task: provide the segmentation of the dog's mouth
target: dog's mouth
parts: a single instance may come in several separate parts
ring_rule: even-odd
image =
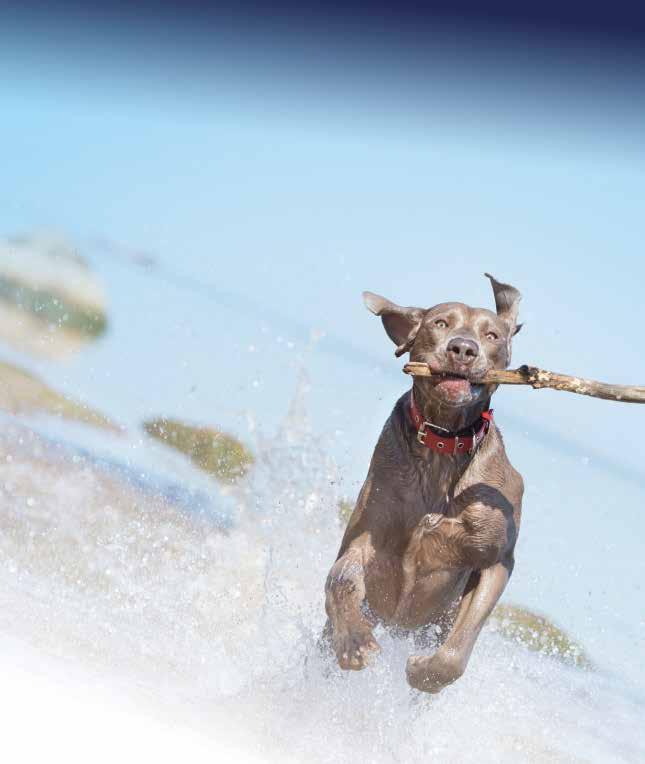
[[[445,403],[452,405],[460,405],[470,403],[479,398],[483,390],[484,386],[468,376],[450,371],[452,372],[439,372],[433,373],[433,378],[437,379],[433,383],[433,389]]]

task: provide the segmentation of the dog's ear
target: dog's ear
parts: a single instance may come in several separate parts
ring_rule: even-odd
[[[367,291],[363,293],[363,299],[366,306],[370,311],[381,318],[386,331],[391,340],[398,346],[394,354],[399,357],[409,350],[416,336],[426,311],[420,308],[399,306],[379,295]]]
[[[521,293],[513,286],[503,283],[497,281],[492,275],[487,273],[483,274],[490,280],[493,289],[498,316],[507,322],[511,328],[511,337],[520,331],[522,324],[517,324],[517,318],[519,310],[519,303],[521,299]]]

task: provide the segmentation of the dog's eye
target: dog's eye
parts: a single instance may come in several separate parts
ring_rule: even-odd
[[[499,338],[497,334],[494,332],[490,331],[486,333],[486,338],[490,340],[495,341]]]
[[[448,325],[446,321],[442,319],[437,319],[434,323],[437,328],[445,329]]]

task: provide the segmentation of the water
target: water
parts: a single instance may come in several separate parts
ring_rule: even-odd
[[[488,628],[480,638],[465,678],[435,698],[412,692],[405,682],[404,661],[415,649],[413,643],[378,632],[383,651],[374,665],[360,674],[341,672],[321,656],[316,644],[324,619],[322,585],[342,532],[335,510],[341,494],[337,467],[304,418],[300,399],[275,435],[257,438],[258,466],[245,483],[217,500],[235,515],[234,529],[223,530],[215,515],[194,512],[129,482],[105,460],[94,463],[14,423],[5,426],[0,447],[3,506],[0,546],[1,630],[38,647],[41,652],[81,665],[131,691],[134,687],[158,708],[170,706],[177,717],[202,731],[210,719],[214,746],[218,729],[244,729],[249,753],[262,751],[267,760],[332,762],[353,760],[359,749],[361,760],[376,762],[417,761],[431,756],[443,761],[640,761],[645,754],[638,732],[645,706],[601,665],[596,672],[576,669],[507,641]]]

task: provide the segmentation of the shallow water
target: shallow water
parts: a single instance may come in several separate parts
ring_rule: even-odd
[[[324,445],[293,412],[274,437],[258,438],[258,465],[244,484],[218,498],[234,519],[234,528],[223,532],[217,514],[197,513],[124,479],[122,471],[73,453],[17,424],[6,424],[0,450],[3,508],[0,547],[1,626],[4,633],[28,641],[44,653],[64,659],[140,693],[157,708],[172,706],[176,716],[217,739],[217,729],[246,729],[242,741],[250,751],[280,761],[413,761],[432,756],[442,761],[640,761],[645,755],[645,745],[638,734],[645,706],[603,668],[584,672],[505,640],[488,627],[478,644],[465,677],[437,697],[423,696],[406,686],[404,660],[416,649],[410,641],[377,632],[383,651],[371,668],[358,674],[341,672],[319,653],[316,642],[324,621],[322,584],[342,531],[335,512],[340,493],[337,470]]]

